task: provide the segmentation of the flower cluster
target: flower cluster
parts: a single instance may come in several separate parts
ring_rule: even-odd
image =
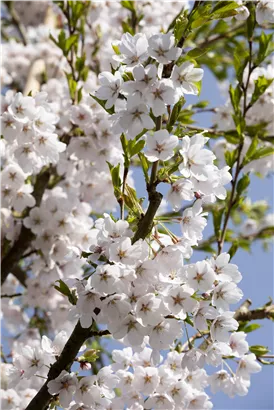
[[[48,380],[47,389],[52,398],[52,404],[70,410],[211,409],[211,393],[221,391],[230,397],[247,395],[251,376],[261,369],[235,316],[236,304],[244,297],[239,285],[242,277],[237,266],[230,261],[230,253],[219,247],[218,254],[194,263],[191,259],[196,246],[202,247],[210,210],[223,211],[220,215],[212,213],[215,219],[230,214],[222,204],[227,195],[226,186],[231,180],[237,193],[240,184],[234,186],[227,158],[235,149],[235,145],[222,138],[212,147],[209,132],[225,133],[235,128],[233,108],[229,102],[214,110],[214,130],[198,132],[180,121],[180,110],[190,94],[194,100],[199,94],[204,72],[184,49],[166,22],[187,14],[188,2],[161,2],[155,11],[152,2],[136,2],[132,11],[130,2],[101,2],[92,2],[90,14],[83,19],[81,45],[66,53],[74,37],[54,27],[67,23],[68,13],[51,4],[58,17],[50,36],[58,40],[50,41],[47,20],[48,2],[41,7],[32,1],[30,16],[21,5],[14,7],[26,25],[27,46],[10,40],[3,47],[5,59],[2,82],[11,87],[2,100],[1,124],[3,137],[0,141],[2,156],[2,235],[4,258],[18,249],[21,263],[12,266],[2,289],[2,311],[9,334],[10,362],[2,363],[1,403],[4,410],[26,408],[49,376],[49,370],[60,358],[76,324],[88,335],[83,346],[56,378]],[[273,65],[242,73],[247,93],[239,100],[245,109],[247,127],[261,127],[270,134],[272,129],[273,91],[271,84],[254,103],[254,93],[261,78],[271,80]],[[173,210],[174,220],[180,227],[180,233],[174,234],[164,225],[165,216],[155,210],[146,235],[138,235],[151,208],[152,196],[161,195],[156,189],[161,182],[168,186],[166,198]],[[244,159],[255,140],[247,132],[243,139],[239,157],[241,171],[266,174],[273,168],[271,155],[244,164]],[[94,349],[88,337],[102,334],[123,345],[121,350],[113,350],[111,363],[102,364],[103,343]],[[134,189],[132,164],[140,166],[145,178],[149,202],[146,212]],[[30,72],[41,58],[44,66],[41,91],[28,94],[25,87]],[[242,229],[243,238],[273,225],[273,217],[269,216],[246,221]],[[273,7],[269,1],[261,0],[256,5],[256,21],[262,25],[273,21]],[[250,12],[243,1],[237,1],[235,14],[236,22],[249,18]],[[74,62],[78,67],[83,63],[90,72],[74,81]],[[63,34],[68,41],[64,47],[56,47]],[[258,149],[271,147],[271,142],[258,142]],[[117,219],[117,201],[122,215]],[[73,87],[77,87],[77,98],[73,97]],[[127,31],[126,20],[134,25]],[[37,16],[35,28],[29,23]],[[229,193],[230,201],[233,207],[233,193]],[[219,244],[224,240],[215,233]],[[102,366],[97,370],[98,356]],[[116,26],[122,22],[123,30]]]

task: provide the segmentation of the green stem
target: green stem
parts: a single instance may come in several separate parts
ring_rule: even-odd
[[[235,199],[234,197],[236,189],[238,178],[243,166],[241,162],[241,154],[243,149],[244,143],[244,137],[242,137],[242,140],[239,145],[238,150],[238,154],[236,162],[236,168],[234,177],[232,181],[232,188],[231,192],[228,206],[223,226],[220,237],[218,239],[218,256],[222,251],[225,240],[225,237],[228,225],[229,220],[233,206],[235,203]],[[248,43],[249,45],[249,53],[248,70],[248,74],[246,84],[241,85],[243,92],[243,118],[245,119],[246,114],[249,108],[249,105],[247,105],[247,99],[248,87],[250,79],[251,74],[253,70],[252,63],[252,40],[249,39]]]

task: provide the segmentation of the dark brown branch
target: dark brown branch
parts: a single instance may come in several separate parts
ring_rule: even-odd
[[[7,294],[3,294],[2,293],[1,298],[12,298],[19,297],[23,295],[22,293],[16,293],[14,294],[9,294],[11,295]]]
[[[11,273],[12,273],[21,284],[21,285],[25,287],[26,285],[26,281],[28,277],[26,272],[18,265],[16,266],[15,266]]]
[[[234,317],[237,321],[244,321],[242,322],[256,320],[270,319],[274,319],[274,306],[272,303],[272,305],[252,310],[248,310],[247,308],[243,309],[240,308],[235,314]]]
[[[47,409],[49,403],[52,397],[48,391],[48,382],[58,377],[63,370],[69,371],[71,366],[81,347],[88,338],[95,336],[102,336],[110,334],[108,331],[94,332],[89,328],[82,328],[80,322],[78,321],[59,358],[51,367],[48,374],[47,380],[39,391],[29,404],[25,410],[43,410]]]
[[[27,250],[35,236],[30,230],[23,226],[21,230],[20,234],[17,240],[7,254],[3,259],[1,265],[1,284],[3,284],[7,277],[9,273],[13,271],[25,252]],[[36,206],[40,206],[43,194],[46,188],[50,178],[50,171],[47,169],[39,174],[34,185],[33,195],[36,201]],[[27,216],[30,210],[29,208],[25,216]]]
[[[138,228],[133,238],[132,243],[134,243],[138,240],[141,239],[145,239],[147,236],[151,231],[153,227],[153,224],[154,218],[159,207],[161,203],[162,198],[162,194],[156,191],[152,192],[149,192],[149,204],[148,208],[144,217],[139,221]]]

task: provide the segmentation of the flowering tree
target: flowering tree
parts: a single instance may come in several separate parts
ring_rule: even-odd
[[[265,345],[249,346],[247,334],[259,327],[253,320],[274,319],[273,301],[251,309],[251,302],[239,287],[245,269],[230,262],[239,247],[248,250],[254,241],[267,242],[274,232],[273,220],[264,201],[252,203],[247,197],[251,174],[264,177],[271,171],[273,160],[273,65],[271,61],[274,3],[269,1],[204,1],[169,3],[122,1],[111,2],[103,1],[3,2],[2,137],[2,312],[10,344],[2,350],[2,408],[17,410],[69,409],[73,410],[104,409],[207,409],[213,407],[215,393],[221,390],[230,397],[247,395],[252,375],[272,361]],[[225,90],[227,101],[221,108],[198,97],[209,70]],[[211,111],[213,127],[204,129],[197,124],[197,114]],[[201,250],[207,255],[198,262],[193,261]],[[212,225],[209,236],[204,234],[205,227]],[[113,350],[114,340],[121,346]]]

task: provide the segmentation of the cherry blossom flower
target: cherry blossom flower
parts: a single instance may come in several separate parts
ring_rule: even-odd
[[[119,114],[119,123],[122,128],[127,134],[127,135],[131,140],[135,137],[145,129],[150,130],[148,129],[153,129],[155,125],[149,114],[148,108],[145,104],[141,104],[136,106],[131,107],[127,110]]]
[[[169,135],[168,130],[160,130],[155,132],[154,132],[153,136],[147,135],[146,144],[147,149],[145,154],[150,162],[154,162],[158,160],[161,160],[165,161],[169,159],[173,156],[173,149],[177,146],[178,142],[178,138],[174,135]]]
[[[254,353],[250,353],[243,356],[240,361],[236,372],[237,377],[238,377],[249,380],[250,376],[250,374],[260,372],[261,370],[261,365],[257,362],[256,357]]]
[[[28,96],[26,97],[21,94],[20,92],[15,95],[13,100],[8,109],[10,114],[13,115],[16,120],[23,123],[34,119],[36,112],[35,101],[32,97]]]
[[[148,90],[146,94],[146,100],[148,104],[151,108],[154,115],[157,117],[166,113],[167,111],[167,105],[174,105],[178,99],[175,90],[172,86],[172,83],[168,80],[164,79],[154,83]]]
[[[148,48],[148,52],[150,56],[160,63],[167,64],[173,61],[178,59],[180,55],[182,50],[179,48],[174,46],[175,42],[175,37],[170,31],[166,34],[156,34],[149,38],[148,43],[149,47]]]
[[[262,25],[268,22],[273,23],[274,21],[274,5],[272,1],[266,0],[261,0],[257,3],[256,10],[256,21],[260,24]]]
[[[131,67],[143,62],[147,59],[147,54],[148,42],[146,36],[143,34],[139,33],[134,36],[127,32],[123,34],[121,40],[118,44],[119,50],[122,55],[114,56],[114,60],[115,59],[122,62],[128,66]]]
[[[183,158],[183,163],[178,167],[183,176],[187,178],[191,176],[195,177],[198,181],[203,181],[207,180],[207,174],[205,170],[205,166],[213,164],[213,160],[215,159],[215,155],[209,150],[203,148],[208,139],[201,134],[196,134],[190,138],[187,136],[183,137],[182,142],[182,148],[180,152]]]
[[[210,332],[212,339],[212,340],[216,340],[222,342],[228,342],[230,336],[229,332],[237,329],[239,325],[237,321],[234,318],[233,320],[234,312],[227,311],[217,316],[215,320],[213,322],[210,328]]]
[[[243,296],[243,292],[239,289],[235,283],[231,282],[223,282],[216,286],[213,293],[212,303],[220,312],[229,310],[229,304],[237,303]]]
[[[237,357],[241,357],[248,352],[249,348],[248,342],[245,340],[247,335],[244,332],[240,331],[241,332],[236,332],[231,334],[229,341],[229,345],[232,350],[232,354]]]
[[[185,238],[189,240],[191,244],[196,245],[198,241],[202,239],[202,233],[204,229],[207,224],[207,220],[203,216],[207,216],[207,212],[202,212],[201,200],[197,200],[192,207],[185,209],[182,216],[181,226],[182,232]]]
[[[193,63],[187,61],[180,66],[174,65],[171,76],[174,86],[182,97],[185,94],[189,94],[198,95],[198,89],[195,83],[200,81],[203,77],[204,70],[200,68],[195,68]]]
[[[170,203],[175,211],[179,210],[182,205],[182,201],[187,200],[185,201],[190,201],[194,198],[194,194],[193,185],[191,181],[186,179],[182,180],[178,180],[173,183],[172,183],[170,191],[168,193],[167,198]]]
[[[99,76],[99,82],[101,86],[98,90],[97,89],[96,95],[99,99],[104,100],[106,101],[106,105],[105,105],[107,109],[111,108],[115,103],[117,99],[122,86],[123,80],[120,73],[116,71],[114,75],[108,72],[102,72]]]
[[[76,390],[78,382],[75,373],[68,373],[67,371],[63,370],[57,378],[48,382],[48,390],[50,394],[54,395],[58,394],[59,395],[59,399],[61,406],[66,407],[68,407]]]
[[[153,293],[149,293],[139,299],[136,305],[136,316],[141,322],[143,326],[152,325],[157,325],[163,318],[164,314],[167,314],[167,311],[161,299],[156,297]]]
[[[216,277],[214,272],[206,260],[201,262],[197,262],[195,265],[191,265],[187,270],[188,283],[193,289],[197,290],[201,290],[205,292],[206,292],[212,289],[214,281],[215,281]]]

